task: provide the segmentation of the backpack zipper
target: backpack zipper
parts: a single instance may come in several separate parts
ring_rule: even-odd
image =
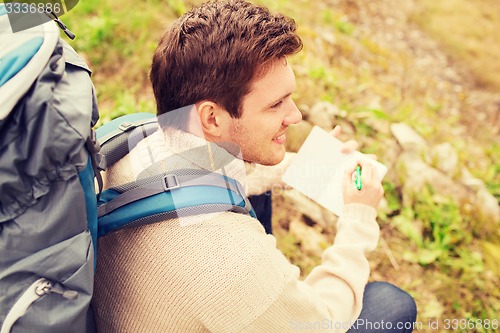
[[[24,316],[29,307],[36,301],[42,297],[50,293],[56,293],[67,299],[72,300],[76,299],[78,296],[78,292],[73,290],[64,290],[54,285],[49,279],[41,278],[36,281],[26,290],[12,307],[7,315],[1,328],[0,333],[9,333],[12,327],[18,319]]]

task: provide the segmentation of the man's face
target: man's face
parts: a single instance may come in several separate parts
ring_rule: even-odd
[[[285,59],[281,59],[272,64],[268,72],[263,76],[254,80],[250,92],[242,99],[242,115],[239,119],[231,118],[230,141],[240,146],[241,152],[245,161],[268,165],[275,165],[283,160],[285,152],[286,130],[289,125],[299,123],[302,119],[302,115],[291,98],[291,95],[295,88],[295,77],[292,69]]]

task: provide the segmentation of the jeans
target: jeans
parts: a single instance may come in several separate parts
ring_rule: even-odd
[[[272,199],[271,192],[267,192],[262,194],[258,195],[251,196],[248,198],[256,214],[257,218],[263,226],[267,234],[272,234]]]
[[[417,312],[416,304],[411,296],[404,291],[391,284],[384,282],[373,282],[367,284],[364,292],[363,307],[360,315],[358,319],[351,327],[348,332],[351,333],[357,332],[362,333],[369,333],[373,332],[382,333],[396,332],[401,333],[409,333],[413,331],[413,324],[416,320]]]

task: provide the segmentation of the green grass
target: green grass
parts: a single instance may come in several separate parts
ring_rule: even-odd
[[[78,37],[69,43],[86,59],[94,72],[93,79],[98,95],[101,113],[104,119],[112,118],[124,113],[144,111],[154,112],[155,105],[148,78],[151,59],[161,33],[167,22],[178,16],[178,12],[184,10],[183,1],[171,1],[167,3],[152,1],[142,1],[138,2],[126,1],[119,2],[107,1],[88,0],[81,2],[70,12],[65,15],[62,19]]]

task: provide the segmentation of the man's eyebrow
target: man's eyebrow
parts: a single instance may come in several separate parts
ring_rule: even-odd
[[[291,96],[293,92],[290,92],[281,97],[275,100],[271,103],[268,104],[271,106],[272,106],[276,104],[282,100],[287,98]]]

